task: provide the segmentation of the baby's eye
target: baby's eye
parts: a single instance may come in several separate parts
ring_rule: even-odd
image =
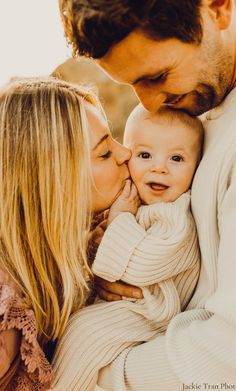
[[[138,154],[138,158],[139,157],[143,159],[150,159],[151,158],[151,154],[148,152],[141,152]]]
[[[170,161],[171,160],[175,162],[180,162],[184,161],[183,157],[179,155],[173,155],[170,157]]]

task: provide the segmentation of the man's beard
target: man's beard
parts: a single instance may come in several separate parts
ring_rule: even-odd
[[[192,107],[183,108],[183,111],[192,116],[198,116],[208,111],[213,108],[219,104],[221,100],[217,95],[215,88],[211,86],[205,84],[201,84],[200,86],[199,84],[199,89],[194,91],[190,94],[192,97],[192,103],[193,101]]]
[[[173,104],[173,107],[171,103],[178,99],[178,95],[168,94],[165,104],[170,105],[172,109],[176,110],[180,110],[192,116],[197,116],[202,114],[208,111],[219,104],[223,100],[224,95],[222,93],[222,97],[218,96],[214,87],[203,83],[198,85],[196,90],[188,93],[182,97],[183,101],[186,100],[186,108],[183,102],[183,107],[175,107]]]

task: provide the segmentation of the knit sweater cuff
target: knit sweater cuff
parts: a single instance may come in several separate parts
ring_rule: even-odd
[[[131,213],[125,212],[118,215],[108,227],[99,246],[92,268],[94,274],[112,282],[122,279],[123,274],[124,274],[131,256],[138,243],[145,237],[145,231],[136,221],[135,217]]]

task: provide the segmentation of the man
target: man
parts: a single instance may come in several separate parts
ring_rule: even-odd
[[[115,80],[132,86],[143,105],[150,111],[157,111],[163,104],[196,116],[215,108],[207,114],[204,156],[196,174],[192,189],[192,208],[197,226],[202,258],[201,273],[196,291],[185,312],[175,317],[169,326],[166,335],[158,337],[152,341],[123,352],[113,363],[102,371],[99,382],[105,389],[114,390],[167,391],[221,389],[236,389],[236,242],[235,238],[236,218],[236,132],[234,124],[236,105],[236,32],[232,21],[234,0],[149,0],[143,1],[61,0],[61,9],[66,35],[73,47],[74,53],[91,57]],[[100,280],[100,295],[108,300],[119,299],[122,295],[133,296],[141,294],[135,288],[126,286],[118,282],[113,284]]]

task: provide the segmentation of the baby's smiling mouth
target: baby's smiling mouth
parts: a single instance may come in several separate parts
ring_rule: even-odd
[[[161,183],[154,182],[150,182],[146,184],[153,190],[156,191],[163,191],[169,188],[170,187]]]

